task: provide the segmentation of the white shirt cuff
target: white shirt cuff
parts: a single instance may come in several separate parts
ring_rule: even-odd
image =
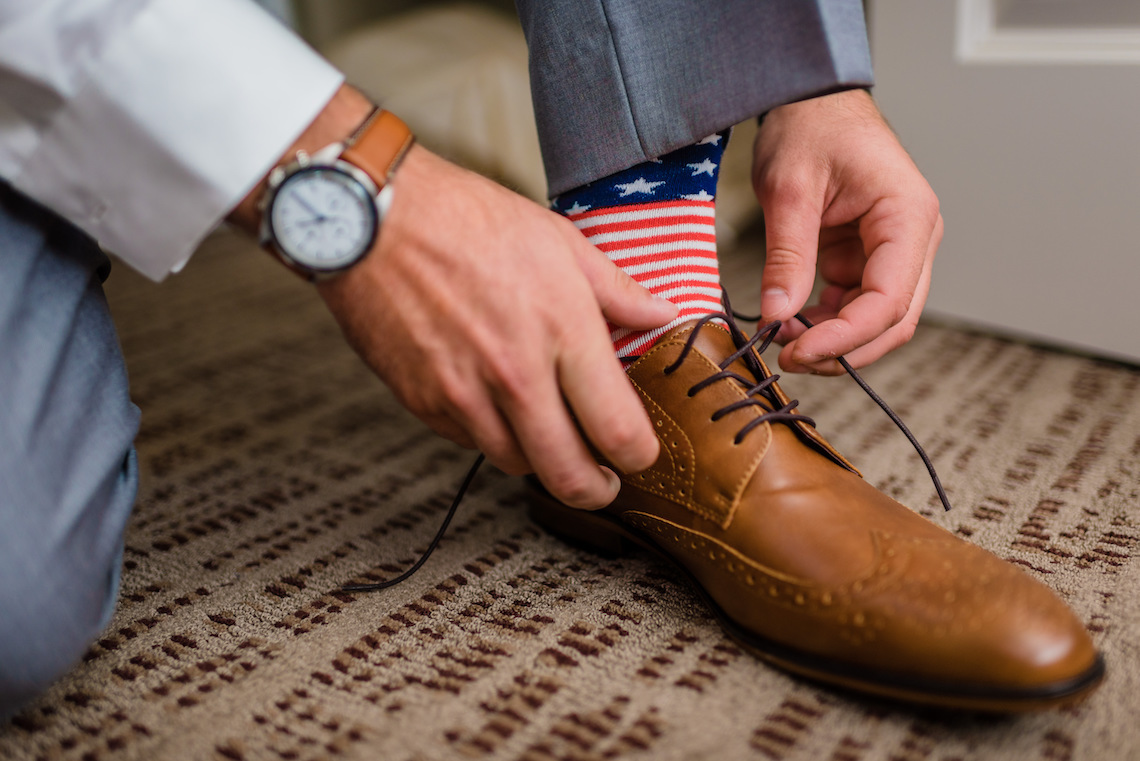
[[[251,189],[333,96],[344,77],[268,14],[246,0],[155,0],[142,9],[89,65],[89,79],[47,127],[13,185],[74,222],[109,250],[155,281],[184,264],[199,243]]]

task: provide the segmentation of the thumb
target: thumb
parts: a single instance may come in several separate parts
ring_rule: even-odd
[[[677,306],[665,299],[654,295],[608,259],[603,252],[581,239],[580,245],[574,246],[579,265],[590,285],[603,314],[608,321],[620,327],[638,330],[647,330],[663,326],[677,317],[679,310]]]
[[[771,199],[764,209],[766,230],[766,256],[761,283],[761,311],[764,321],[788,320],[803,308],[811,294],[814,283],[822,210],[818,205],[805,198]]]

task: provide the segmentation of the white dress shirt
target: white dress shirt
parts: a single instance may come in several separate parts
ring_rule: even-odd
[[[251,0],[0,0],[0,178],[71,221],[139,271],[156,281],[182,266],[203,238],[242,199],[332,97],[343,76]]]

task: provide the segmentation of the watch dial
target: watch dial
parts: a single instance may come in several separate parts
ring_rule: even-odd
[[[374,239],[378,222],[375,204],[368,192],[355,178],[337,169],[326,167],[314,167],[291,175],[279,188],[272,204],[270,223],[277,244],[286,255],[303,265],[316,270],[336,270],[352,264],[368,250]]]

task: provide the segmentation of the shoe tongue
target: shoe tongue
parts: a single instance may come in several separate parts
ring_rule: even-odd
[[[708,323],[699,330],[693,346],[715,363],[719,364],[738,350],[728,329],[719,323]],[[743,370],[747,369],[742,360],[737,360]]]
[[[738,350],[727,327],[718,321],[706,323],[697,330],[697,334],[693,341],[693,348],[718,365]],[[695,322],[690,322],[680,326],[658,340],[663,343],[672,339],[686,341],[695,327]],[[753,375],[742,358],[735,361],[729,369],[746,378]]]
[[[719,322],[706,322],[698,328],[696,321],[690,321],[671,330],[657,339],[649,351],[627,368],[627,373],[636,380],[645,373],[660,371],[659,364],[669,365],[680,355],[683,346],[691,344],[691,351],[699,354],[715,365],[720,366],[727,358],[739,351],[727,327]],[[745,379],[761,380],[765,376],[756,377],[742,357],[724,369]],[[658,350],[670,346],[674,347],[663,356],[650,362],[647,358]],[[774,387],[773,392],[781,399],[784,394]],[[727,379],[723,382],[734,383],[738,381]],[[781,403],[787,403],[786,397]]]
[[[678,326],[656,340],[655,346],[671,343],[683,344],[688,341],[695,328],[698,334],[692,339],[692,347],[718,366],[739,350],[727,327],[718,321],[706,323],[697,329],[695,320]],[[805,442],[841,466],[860,476],[859,471],[812,427],[801,421],[787,423]],[[735,374],[760,381],[763,377],[756,377],[741,357],[726,368]],[[778,406],[787,405],[791,400],[776,382],[769,384],[769,391],[779,402]],[[772,375],[764,360],[753,350],[759,364],[767,375]],[[639,361],[627,369],[632,377],[636,377]]]

